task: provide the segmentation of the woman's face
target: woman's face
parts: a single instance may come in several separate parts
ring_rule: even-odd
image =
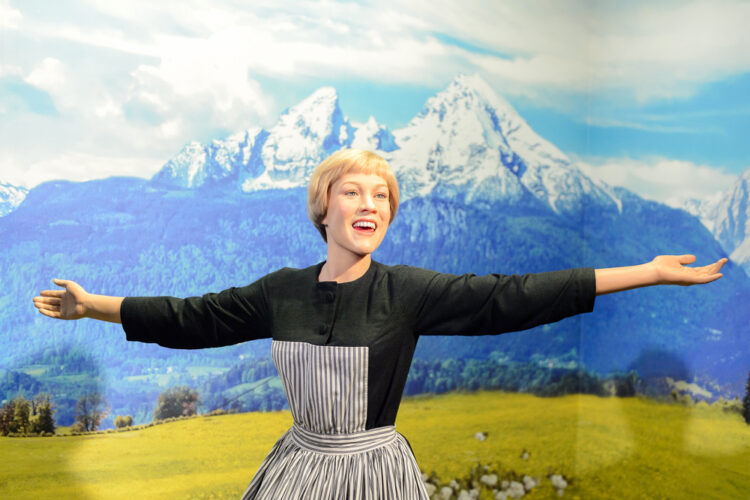
[[[376,174],[349,173],[342,176],[332,185],[326,217],[322,221],[326,228],[329,256],[340,256],[345,257],[347,253],[360,257],[372,253],[382,241],[386,233],[390,220],[389,190],[386,181]]]

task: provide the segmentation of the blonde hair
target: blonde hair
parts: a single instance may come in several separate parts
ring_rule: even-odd
[[[332,185],[345,174],[354,173],[374,174],[383,178],[386,182],[389,192],[390,218],[389,224],[394,220],[399,204],[399,190],[397,181],[387,162],[381,156],[369,151],[358,149],[343,149],[331,155],[318,165],[311,176],[308,187],[308,198],[307,209],[309,217],[327,243],[326,230],[322,222],[326,215],[330,198],[330,193]]]

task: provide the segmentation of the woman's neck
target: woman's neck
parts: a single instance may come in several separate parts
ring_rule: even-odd
[[[318,276],[318,281],[333,281],[341,283],[353,281],[363,276],[367,271],[371,264],[371,254],[361,256],[356,256],[352,255],[347,258],[333,258],[329,255]]]

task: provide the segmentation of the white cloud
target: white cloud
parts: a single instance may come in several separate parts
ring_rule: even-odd
[[[4,64],[0,63],[0,77],[7,76],[17,76],[21,77],[23,74],[23,70],[20,66]]]
[[[62,62],[55,58],[47,57],[39,65],[38,64],[24,80],[28,83],[53,94],[57,92],[62,88],[66,81],[66,77],[64,73],[64,68]]]
[[[0,2],[0,28],[7,29],[16,29],[20,26],[23,16],[20,11],[10,6],[9,2],[7,0]]]
[[[750,31],[746,26],[750,13],[750,3],[733,1],[649,2],[616,2],[565,1],[488,2],[480,0],[465,0],[458,4],[449,0],[413,0],[403,7],[411,14],[421,14],[434,30],[502,55],[467,54],[466,59],[478,68],[505,92],[534,97],[540,89],[568,90],[573,92],[618,90],[640,102],[656,99],[690,97],[702,84],[750,71]]]
[[[254,2],[251,8],[239,9],[235,6],[211,2],[169,3],[129,2],[127,9],[116,2],[92,2],[92,7],[131,28],[132,34],[124,28],[82,26],[73,21],[51,24],[35,23],[32,30],[44,38],[59,38],[99,47],[156,58],[159,63],[146,65],[157,68],[161,76],[179,90],[174,72],[186,74],[189,60],[193,58],[194,70],[188,73],[197,85],[215,82],[231,68],[245,77],[260,73],[275,76],[351,77],[376,78],[382,82],[405,83],[442,83],[458,72],[473,69],[465,62],[461,63],[462,50],[441,43],[431,36],[435,30],[416,16],[406,15],[400,6],[387,6],[293,2],[281,4]],[[249,91],[230,86],[239,80],[233,76],[227,84],[230,91]],[[211,72],[218,69],[220,74],[211,80]],[[263,9],[263,17],[254,14]]]
[[[697,133],[720,133],[721,131],[715,129],[715,127],[704,126],[698,127],[692,127],[681,125],[675,125],[660,123],[653,121],[654,116],[650,122],[646,116],[643,122],[619,120],[617,119],[593,117],[587,117],[582,121],[587,124],[596,127],[604,128],[608,127],[627,128],[649,132],[666,133],[699,134]]]
[[[583,159],[573,157],[584,173],[588,176],[602,180],[608,184],[627,188],[644,198],[661,202],[671,206],[681,208],[683,202],[691,198],[704,199],[714,196],[728,188],[736,178],[736,174],[731,174],[710,166],[700,165],[687,161],[664,158],[633,159],[629,158],[591,158]]]
[[[51,156],[29,163],[25,157],[6,153],[0,154],[0,161],[3,165],[2,182],[8,182],[12,184],[31,188],[43,182],[62,179],[80,182],[112,176],[123,176],[150,177],[160,168],[163,162],[160,158],[129,156],[109,156],[92,154],[85,152],[72,151],[63,153],[56,156]]]
[[[214,66],[200,65],[212,56],[216,57],[220,76],[228,73],[227,59],[235,59],[237,73],[294,76],[377,78],[381,82],[433,85],[460,72],[480,71],[504,92],[535,96],[542,89],[578,92],[619,90],[640,101],[666,97],[688,97],[703,83],[750,70],[750,32],[744,25],[750,14],[750,3],[730,1],[652,2],[597,4],[585,0],[563,2],[548,0],[506,3],[481,0],[414,0],[407,2],[385,1],[373,4],[289,1],[282,4],[255,1],[243,9],[226,2],[90,2],[92,8],[120,22],[118,26],[81,26],[74,20],[32,25],[36,34],[157,58],[160,75],[179,89],[170,69],[175,64],[186,74],[185,59],[195,56],[196,70],[188,73],[196,82],[215,84],[209,74],[199,75],[198,67],[210,73]],[[443,35],[487,49],[490,53],[479,53],[436,39],[433,35]],[[252,81],[238,86],[236,74],[225,85],[232,95],[251,91]]]
[[[101,119],[105,119],[112,117],[122,116],[122,107],[110,96],[103,96],[94,107],[94,114]]]
[[[163,137],[168,138],[178,137],[183,128],[179,120],[170,120],[160,125],[160,131]]]
[[[230,29],[202,39],[168,36],[157,36],[157,44],[161,56],[158,65],[142,64],[133,72],[135,83],[134,91],[137,97],[155,104],[163,112],[169,113],[179,106],[179,101],[193,98],[197,95],[209,95],[215,110],[223,114],[240,113],[245,116],[267,117],[271,100],[261,89],[260,84],[248,77],[253,48],[248,43],[250,37],[245,29]],[[227,120],[232,125],[236,125],[236,120]]]

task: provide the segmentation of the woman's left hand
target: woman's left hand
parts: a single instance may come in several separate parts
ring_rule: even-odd
[[[673,284],[686,286],[696,284],[708,283],[716,280],[724,276],[719,271],[728,259],[723,258],[711,264],[700,267],[686,267],[687,264],[692,264],[696,259],[695,255],[687,254],[685,255],[661,255],[656,257],[648,264],[655,269],[657,274],[658,284]]]

